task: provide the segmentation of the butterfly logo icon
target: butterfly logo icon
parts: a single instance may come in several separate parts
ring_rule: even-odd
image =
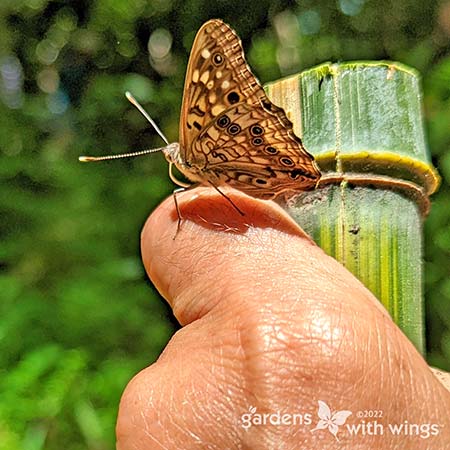
[[[353,413],[347,410],[337,411],[332,413],[328,405],[324,401],[318,400],[319,406],[318,412],[319,420],[315,428],[310,431],[313,432],[317,430],[328,429],[329,432],[334,435],[334,436],[338,442],[339,440],[337,436],[338,431],[338,427],[344,424],[349,416]]]

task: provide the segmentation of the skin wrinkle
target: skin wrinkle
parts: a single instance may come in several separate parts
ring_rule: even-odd
[[[212,287],[204,285],[193,284],[193,288],[190,290],[182,290],[178,296],[174,297],[174,302],[173,313],[181,325],[189,324],[203,317],[207,314],[214,308],[214,303],[218,302],[218,296],[214,293],[219,290],[220,285],[216,285]],[[201,299],[206,295],[210,296],[216,300],[214,300],[202,305]]]
[[[341,365],[345,368],[346,359],[345,355],[348,353],[354,356],[355,352],[352,343],[352,341],[345,337],[348,335],[348,327],[341,325],[345,323],[342,319],[342,305],[340,304],[337,309],[338,309],[338,313],[336,317],[333,318],[336,319],[332,322],[332,331],[330,339],[330,347],[334,349],[334,354],[339,360],[344,354],[344,360]],[[334,321],[336,325],[333,325]]]
[[[156,246],[149,249],[148,252],[143,254],[144,264],[148,272],[152,277],[153,283],[158,290],[164,298],[169,299],[170,297],[170,292],[178,288],[178,286],[173,287],[172,283],[168,283],[166,287],[163,280],[162,280],[154,269],[154,267],[160,267],[160,264],[167,266],[174,270],[176,274],[179,270],[181,266],[177,264],[176,259],[171,256],[163,257],[159,256],[165,252],[159,251],[163,244]],[[158,255],[154,257],[149,261],[146,257],[146,255]],[[173,280],[181,279],[175,276],[170,278],[173,284]]]
[[[299,357],[299,353],[295,348],[291,350],[289,343],[283,342],[284,347],[288,350],[283,352],[283,348],[274,349],[272,352],[266,352],[265,357],[267,357],[269,361],[275,360],[277,370],[274,377],[272,377],[267,380],[269,387],[272,385],[278,385],[280,381],[278,379],[279,377],[282,381],[284,377],[283,390],[288,391],[292,390],[293,394],[298,389],[297,384],[297,379],[301,373],[300,369],[305,370],[304,363]],[[284,376],[289,373],[289,377]]]
[[[395,384],[393,388],[394,392],[396,393],[395,398],[399,399],[399,403],[394,404],[401,413],[404,419],[408,419],[413,421],[420,420],[420,417],[410,417],[408,413],[409,407],[412,397],[413,392],[409,391],[407,392],[406,396],[401,396],[397,394],[401,392],[401,390],[412,385],[411,382],[415,377],[417,382],[418,373],[412,376],[411,377],[409,361],[410,348],[403,348],[403,352],[399,353],[394,353],[398,357],[392,360],[393,364],[399,367],[397,371],[395,366],[393,369],[398,375],[396,381],[392,380]],[[399,343],[398,338],[401,338],[400,333],[396,332],[392,340],[393,346],[399,347]]]
[[[216,385],[220,386],[222,382],[220,380],[216,380],[215,386]],[[221,409],[215,408],[213,411],[216,415],[217,417],[217,410],[221,411],[219,410]],[[221,416],[222,416],[222,414],[218,414]],[[206,357],[207,359],[209,358],[207,357]],[[223,397],[221,396],[220,396],[221,398]],[[212,373],[214,372],[213,370]],[[206,386],[208,386],[207,384]],[[212,377],[212,374],[211,375]]]
[[[199,289],[198,284],[193,284],[192,291],[194,291],[194,296],[189,290],[187,296],[193,297],[189,300],[183,297],[178,297],[179,302],[183,308],[188,308],[206,295],[215,301],[203,305],[203,309],[198,310],[197,316],[205,315],[214,309],[215,313],[217,313],[216,304],[219,308],[219,311],[223,310],[220,304],[226,304],[228,298],[239,298],[241,299],[239,307],[246,307],[247,299],[249,296],[248,288],[245,287],[244,279],[242,283],[236,281],[237,274],[234,278],[235,282],[235,286],[228,283],[223,283],[219,281],[212,286],[201,286]]]
[[[381,318],[381,320],[375,320],[374,332],[368,333],[368,339],[371,340],[373,336],[377,344],[370,347],[377,349],[378,357],[374,362],[374,379],[375,375],[379,381],[379,385],[382,387],[385,383],[392,385],[392,380],[389,376],[385,380],[385,372],[389,374],[393,373],[391,365],[391,359],[383,357],[383,351],[384,349],[386,354],[389,354],[389,350],[390,344],[388,339],[386,343],[385,337],[389,331],[386,328],[386,322],[384,318]],[[383,367],[387,364],[389,369],[383,371]],[[381,324],[383,325],[383,329],[381,328]],[[370,364],[368,367],[370,368]]]
[[[190,242],[189,241],[177,248],[175,254],[170,256],[166,264],[170,267],[171,270],[177,270],[181,272],[182,276],[172,276],[171,279],[180,280],[181,284],[189,285],[192,282],[194,282],[195,278],[203,276],[204,267],[209,268],[209,260],[213,260],[217,263],[217,249],[211,249],[210,250],[207,239],[203,245],[198,245],[194,252],[190,247]],[[178,259],[186,261],[183,257],[186,252],[186,248],[191,256],[187,260],[191,263],[187,266],[181,266],[176,263]],[[169,291],[165,295],[165,297],[172,297],[171,292],[178,290],[180,285],[172,287],[169,283]],[[160,254],[161,252],[157,249],[150,249],[149,253]],[[149,273],[153,272],[153,268],[151,264],[149,264]],[[165,245],[165,241],[159,241],[161,246]]]
[[[225,266],[225,271],[226,269],[227,262],[224,258],[218,257],[216,253],[207,248],[207,253],[203,253],[204,247],[203,248],[199,248],[195,254],[197,264],[192,264],[191,274],[192,273],[190,284],[191,289],[187,292],[192,291],[195,295],[183,297],[179,296],[177,300],[184,300],[176,303],[180,303],[179,309],[190,309],[188,304],[185,303],[187,298],[191,297],[190,301],[191,305],[197,303],[194,299],[203,297],[205,292],[211,289],[211,286],[207,285],[202,286],[197,280],[203,278],[215,280],[218,279],[218,283],[213,284],[214,289],[217,289],[221,282],[220,278],[215,275],[219,268]],[[183,286],[187,284],[185,279],[183,279]],[[175,306],[174,311],[176,314],[177,310],[177,306]],[[177,291],[183,293],[185,289]],[[214,260],[212,264],[210,260]],[[198,269],[194,269],[195,266]]]
[[[271,356],[271,354],[270,349],[264,348],[260,348],[259,352],[260,350],[265,356],[264,360],[265,362],[266,358]],[[258,374],[263,374],[267,372],[267,370],[258,366],[257,371]],[[254,336],[260,334],[255,332],[254,330],[251,331],[247,330],[246,335]],[[270,387],[273,385],[277,386],[277,382],[274,383],[272,379],[271,378],[268,382],[269,389],[273,389]],[[261,332],[264,335],[268,331],[264,329],[262,324],[257,331],[260,331],[262,327],[263,328]],[[298,347],[299,345],[299,341],[296,337],[295,342],[295,346]],[[304,351],[303,354],[303,358],[301,359],[308,359],[308,357],[305,358]],[[256,387],[253,387],[252,391],[256,391]],[[318,340],[323,338],[320,336],[318,336]],[[257,320],[257,322],[261,322],[261,320]],[[298,353],[300,354],[303,352],[299,351]],[[278,352],[280,352],[280,349],[277,349]],[[291,361],[289,361],[290,365]],[[248,347],[248,344],[247,346],[244,347]],[[254,377],[251,378],[254,379]]]
[[[396,390],[399,391],[399,387],[406,386],[405,381],[405,377],[406,373],[403,369],[403,364],[401,360],[402,359],[402,355],[397,354],[395,351],[391,353],[398,356],[396,357],[391,359],[391,362],[392,366],[398,366],[396,367],[392,367],[392,371],[393,370],[398,373],[398,377],[396,381],[395,386]],[[391,345],[395,347],[398,347],[397,335],[395,335],[391,341]],[[396,370],[397,368],[398,367],[398,370]]]
[[[185,404],[181,410],[176,406],[173,408],[174,414],[170,416],[171,423],[178,430],[180,435],[187,435],[194,438],[200,442],[198,434],[194,432],[194,428],[205,432],[204,424],[204,417],[211,414],[211,404],[196,400],[197,396],[200,400],[202,398],[201,394],[202,390],[198,389],[195,383],[196,379],[195,377],[190,377],[187,387],[183,389],[185,396],[190,399],[189,403]],[[177,385],[173,391],[179,396],[178,390],[180,386]],[[165,426],[168,431],[170,427]],[[192,424],[189,426],[185,426],[190,423]],[[174,449],[178,447],[170,447]]]
[[[272,356],[272,348],[267,351],[267,347],[260,346],[259,342],[267,342],[264,336],[264,324],[250,330],[243,327],[243,332],[241,336],[242,341],[242,345],[246,352],[246,359],[247,363],[245,367],[247,383],[247,387],[257,399],[269,398],[268,399],[276,398],[276,388],[279,384],[273,377],[273,369],[270,363]],[[254,405],[261,409],[267,409],[270,411],[274,409],[269,399],[269,404],[265,401],[260,400]],[[263,339],[260,338],[261,332],[263,336]],[[270,344],[272,346],[273,340]]]
[[[379,354],[379,367],[377,367],[377,372],[376,376],[379,381],[379,385],[383,386],[385,382],[394,389],[394,385],[398,384],[398,380],[393,380],[390,376],[385,380],[384,378],[385,374],[394,373],[397,371],[392,365],[393,361],[392,358],[386,358],[385,354],[395,354],[400,351],[397,340],[400,336],[397,328],[391,329],[393,328],[386,329],[386,320],[383,319],[375,321],[375,329],[368,334],[369,337],[375,335],[377,339],[377,345],[371,346],[378,350]],[[388,364],[388,369],[383,371],[383,365]],[[384,325],[383,329],[380,328],[380,324]],[[399,376],[403,377],[401,370]],[[392,332],[393,329],[394,335]]]
[[[290,266],[283,261],[277,261],[277,266],[265,269],[266,268],[262,267],[265,263],[264,258],[262,261],[258,261],[256,265],[260,268],[264,269],[255,274],[255,278],[257,278],[257,283],[266,287],[268,279],[267,278],[267,272],[272,271],[276,271],[277,275],[277,279],[269,286],[275,290],[273,291],[279,290],[279,278],[286,277],[282,284],[284,291],[288,291],[291,284],[296,283],[301,279],[308,276],[307,271],[308,270],[300,271],[294,267]],[[285,294],[283,293],[279,294],[280,297]],[[294,301],[298,301],[298,299],[294,299]]]
[[[166,384],[166,388],[164,398],[160,397],[160,401],[162,408],[156,408],[156,411],[164,411],[165,407],[169,411],[176,411],[180,409],[177,406],[177,399],[179,395],[178,390],[178,384],[174,385],[171,381],[173,372],[170,364],[166,364],[165,372],[167,372],[167,376],[162,377],[170,382]],[[179,423],[179,420],[174,419],[181,419],[183,423],[184,414],[179,412],[174,415],[170,414],[165,416],[167,421],[168,419],[173,427],[180,430],[181,434],[185,434],[186,430],[184,424]],[[192,409],[193,405],[189,404],[187,411],[188,415],[193,411]],[[164,442],[170,442],[171,436],[169,432]],[[168,430],[167,423],[163,426],[163,430]],[[193,378],[188,376],[187,379],[192,380]],[[180,370],[184,368],[182,363]],[[148,424],[151,428],[152,423]],[[180,373],[186,372],[184,371]]]
[[[172,383],[170,383],[163,399],[161,395],[158,396],[158,405],[155,405],[154,413],[157,417],[157,421],[160,429],[164,432],[162,434],[164,438],[162,442],[169,443],[173,441],[172,437],[172,433],[169,433],[168,429],[165,424],[167,420],[174,428],[177,428],[177,424],[173,420],[173,416],[169,413],[172,411],[175,404],[174,397],[175,399],[174,391]],[[153,437],[154,431],[153,434],[150,430],[154,430],[153,423],[154,423],[150,414],[149,414],[146,423],[146,430],[149,430],[148,435]],[[168,405],[164,415],[164,409],[160,406],[164,404]],[[167,367],[166,365],[164,372],[167,372]]]
[[[216,406],[213,412],[214,416],[212,417],[220,417],[222,421],[225,419],[232,423],[236,415],[236,405],[233,401],[231,396],[222,394],[220,401],[216,402]],[[239,442],[239,430],[233,428],[227,432],[234,436],[233,442]]]
[[[230,271],[236,272],[236,276],[232,276],[234,281],[237,286],[242,285],[243,297],[249,296],[249,294],[245,292],[248,289],[246,285],[248,284],[248,278],[245,274],[245,272],[242,272],[239,267],[239,264],[234,264],[234,260],[228,261],[224,261],[224,270],[228,273],[232,272]],[[217,295],[222,301],[231,295],[234,295],[237,289],[235,291],[227,292],[229,284],[223,286],[222,295]],[[238,276],[242,276],[242,281],[240,284],[236,278]],[[235,261],[238,263],[240,260]],[[244,275],[239,275],[242,273]]]
[[[420,390],[422,388],[425,397],[429,397],[428,392],[427,386],[429,385],[429,381],[425,378],[421,383],[417,384],[412,383],[412,382],[416,376],[416,374],[412,372],[411,366],[407,364],[407,371],[408,379],[410,383],[408,386],[412,386],[413,390],[410,393],[410,397],[411,398],[407,399],[412,401],[415,396],[421,395]],[[437,422],[440,419],[430,412],[429,413],[429,417],[424,417],[423,413],[420,417],[423,421],[431,421],[430,418]],[[405,357],[408,361],[411,357],[411,352],[412,348],[407,350]],[[410,402],[408,401],[407,404],[407,408],[410,409]],[[424,378],[422,374],[419,377]],[[419,388],[419,392],[417,391]],[[423,408],[421,411],[423,412]]]
[[[159,410],[155,408],[156,409],[148,409],[144,408],[140,415],[142,421],[138,422],[143,424],[144,435],[152,441],[153,443],[158,445],[162,448],[166,448],[162,442],[161,439],[157,439],[151,431],[151,427],[148,423],[150,419],[153,415],[148,413],[148,411],[154,411],[155,415],[158,420],[152,420],[152,424],[156,422],[160,423],[159,416]]]

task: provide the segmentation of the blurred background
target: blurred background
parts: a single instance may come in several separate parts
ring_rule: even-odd
[[[163,144],[143,118],[125,99],[124,90],[133,92],[172,141],[178,139],[178,122],[187,60],[196,30],[209,18],[221,18],[234,27],[243,40],[249,63],[263,83],[329,61],[390,59],[415,67],[423,75],[424,111],[430,151],[444,180],[425,225],[425,261],[427,332],[427,358],[429,363],[450,371],[450,212],[448,183],[450,176],[450,1],[384,0],[307,0],[303,1],[267,0],[236,1],[174,0],[2,0],[0,4],[0,235],[0,450],[107,449],[114,447],[114,426],[120,395],[132,376],[155,360],[177,326],[165,304],[145,276],[140,259],[139,232],[147,216],[175,188],[168,179],[164,157],[158,154],[133,160],[84,165],[77,161],[78,154],[100,155],[138,150]]]

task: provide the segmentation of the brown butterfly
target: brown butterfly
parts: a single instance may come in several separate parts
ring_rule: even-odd
[[[192,47],[186,75],[180,122],[180,143],[169,144],[152,120],[128,92],[128,99],[137,106],[167,143],[166,147],[128,154],[102,157],[80,157],[80,161],[94,161],[139,155],[159,151],[163,152],[170,165],[169,173],[172,180],[182,187],[191,186],[174,178],[172,171],[173,164],[189,180],[196,184],[210,184],[216,188],[228,185],[256,198],[270,199],[288,191],[300,191],[313,189],[320,178],[320,172],[312,156],[305,149],[300,139],[294,134],[292,124],[282,108],[276,106],[269,100],[260,84],[246,63],[241,42],[235,31],[219,19],[207,21],[198,31]]]

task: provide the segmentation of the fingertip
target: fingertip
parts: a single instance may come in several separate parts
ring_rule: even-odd
[[[191,275],[187,273],[199,256],[200,252],[206,248],[218,257],[223,257],[237,247],[237,240],[246,239],[241,245],[251,247],[260,245],[258,239],[248,240],[248,237],[260,232],[286,233],[295,237],[310,239],[285,211],[275,203],[255,199],[230,189],[224,189],[224,197],[211,188],[198,188],[175,194],[179,208],[178,212],[173,197],[168,198],[148,217],[141,234],[141,248],[144,265],[149,276],[159,291],[170,302],[176,292],[170,287],[181,286],[180,276],[190,279]]]
[[[273,202],[255,199],[232,189],[224,188],[222,195],[210,188],[197,188],[176,194],[167,199],[151,214],[143,228],[142,235],[143,239],[147,239],[147,234],[151,232],[152,237],[156,235],[165,239],[168,233],[173,232],[172,238],[177,237],[177,231],[184,235],[191,232],[189,222],[202,228],[220,232],[243,234],[252,228],[270,228],[277,229],[286,233],[307,238],[310,238],[299,226],[280,206]],[[175,207],[179,204],[179,210]]]

